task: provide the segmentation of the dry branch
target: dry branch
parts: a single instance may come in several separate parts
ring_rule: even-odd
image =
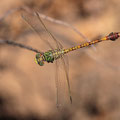
[[[37,53],[40,53],[40,51],[38,51],[38,50],[31,47],[32,46],[27,46],[20,43],[17,43],[13,41],[9,40],[4,40],[0,39],[0,44],[6,44],[10,45],[15,46],[26,49]]]

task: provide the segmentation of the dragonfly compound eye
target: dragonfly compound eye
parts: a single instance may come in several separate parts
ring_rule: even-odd
[[[42,55],[39,53],[37,53],[35,58],[35,62],[41,66],[45,65],[44,64],[44,61]]]

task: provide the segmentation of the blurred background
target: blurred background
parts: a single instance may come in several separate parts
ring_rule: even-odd
[[[73,100],[73,104],[68,107],[62,111],[58,111],[56,107],[56,99],[55,76],[55,64],[47,64],[43,67],[38,66],[34,61],[35,53],[27,50],[16,47],[0,44],[0,119],[4,119],[8,120],[10,119],[23,120],[57,120],[61,119],[68,120],[118,120],[120,119],[120,92],[119,94],[120,88],[120,56],[119,52],[120,48],[120,40],[119,38],[116,42],[109,41],[103,42],[91,47],[80,49],[76,51],[72,52],[68,54],[69,62],[69,74],[72,94]],[[19,8],[26,7],[33,11],[38,11],[43,14],[52,17],[52,18],[64,21],[74,26],[90,40],[93,40],[109,34],[111,32],[116,32],[120,31],[120,22],[119,24],[120,16],[119,12],[120,10],[120,0],[0,0],[0,38],[15,41],[27,45],[42,51],[49,50],[48,46],[41,40],[37,36],[24,21],[21,17],[21,9]],[[69,28],[44,20],[45,25],[48,27],[51,32],[62,44],[66,48],[85,42],[80,36]]]

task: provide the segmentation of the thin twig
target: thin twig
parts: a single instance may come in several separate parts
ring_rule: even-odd
[[[68,23],[61,20],[55,19],[53,18],[40,13],[41,12],[37,12],[40,17],[41,18],[53,23],[61,25],[65,27],[69,28],[75,32],[82,38],[88,42],[90,42],[90,40],[77,29],[72,25]],[[32,13],[34,12],[29,9],[30,8],[24,7],[22,7],[22,10]],[[95,50],[97,49],[92,45],[92,46],[94,49]],[[35,13],[34,15],[36,15]]]
[[[45,15],[39,12],[38,13],[41,18],[51,22],[54,23],[61,25],[64,25],[62,26],[67,27],[71,29],[79,35],[84,39],[87,41],[91,41],[78,30],[72,25],[68,23],[61,20],[55,19],[51,17]],[[25,11],[33,13],[33,11],[26,7],[22,7],[21,9]]]
[[[8,40],[4,40],[0,39],[0,44],[6,44],[10,45],[15,46],[26,49],[37,53],[41,53],[39,50],[35,49],[30,46],[27,46],[20,43],[17,43],[13,41]]]
[[[39,16],[44,19],[51,22],[61,25],[65,26],[66,27],[70,28],[75,32],[78,34],[84,39],[88,41],[90,40],[85,36],[78,30],[73,26],[69,24],[68,23],[61,20],[58,20],[53,18],[40,13],[39,12]],[[5,14],[0,17],[0,21],[1,21],[8,16],[15,12],[20,10],[24,10],[30,12],[32,12],[29,8],[25,7],[22,7],[18,8],[14,8],[10,10],[8,10],[8,11],[4,13]]]
[[[39,16],[44,19],[53,23],[55,23],[61,25],[62,25],[71,29],[79,35],[84,39],[87,41],[91,41],[78,30],[73,26],[70,24],[61,20],[58,20],[53,18],[40,13],[39,12]],[[0,17],[0,21],[1,21],[7,17],[8,16],[15,12],[20,10],[24,10],[27,11],[32,12],[29,8],[25,7],[19,7],[21,8],[16,8],[9,10],[6,12],[5,13],[5,14]]]

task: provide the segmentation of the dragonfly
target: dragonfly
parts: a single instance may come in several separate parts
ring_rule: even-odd
[[[120,32],[113,32],[109,34],[110,35],[104,37],[100,39],[98,39],[75,46],[65,49],[61,43],[55,38],[47,28],[43,22],[39,14],[39,12],[34,12],[34,14],[26,12],[23,12],[22,15],[22,17],[31,28],[39,35],[40,39],[44,41],[50,48],[48,51],[44,52],[40,51],[36,53],[35,60],[36,63],[40,66],[44,66],[45,62],[48,63],[54,63],[55,61],[56,67],[55,79],[56,83],[56,95],[57,93],[56,102],[57,108],[59,108],[65,103],[63,93],[64,92],[62,86],[64,84],[60,84],[64,81],[65,83],[64,85],[66,89],[67,94],[67,100],[71,105],[72,103],[71,85],[70,83],[69,76],[69,60],[67,56],[68,53],[84,47],[91,46],[91,45],[99,43],[105,41],[109,40],[114,41],[120,37]],[[64,73],[65,78],[64,80],[59,77],[60,71],[60,69],[61,65],[63,69],[62,70]],[[56,44],[55,45],[54,47],[52,43]],[[42,30],[42,34],[41,32]]]

